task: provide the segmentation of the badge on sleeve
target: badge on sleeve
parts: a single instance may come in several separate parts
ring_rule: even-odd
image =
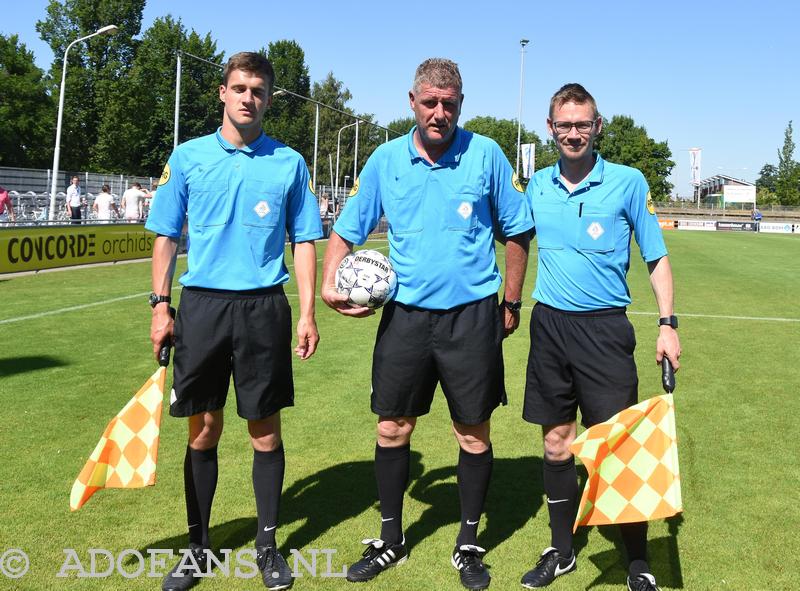
[[[349,193],[350,198],[351,197],[355,196],[358,192],[359,188],[359,178],[357,177],[352,188],[351,189]]]
[[[308,186],[309,190],[311,193],[311,194],[316,196],[316,195],[313,184],[311,179],[309,179]]]
[[[517,191],[521,193],[525,193],[525,188],[518,177],[516,173],[513,173],[512,180],[512,184]]]
[[[650,192],[648,192],[646,198],[646,204],[648,212],[652,215],[656,214],[653,201]]]
[[[168,183],[171,177],[171,173],[169,164],[167,163],[164,168],[161,176],[159,182],[159,186],[164,185]]]

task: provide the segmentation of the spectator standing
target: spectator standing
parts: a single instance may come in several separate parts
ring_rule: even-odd
[[[92,206],[93,211],[97,214],[97,219],[103,223],[107,223],[112,219],[111,214],[112,210],[114,213],[114,218],[119,217],[119,212],[108,184],[104,184],[101,189],[101,193],[96,196]]]
[[[5,221],[4,218],[8,218],[11,222],[16,222],[16,216],[14,211],[12,202],[7,189],[1,186],[0,187],[0,221]]]
[[[82,190],[80,186],[79,176],[73,176],[70,184],[66,191],[66,206],[67,212],[71,219],[73,224],[80,224],[81,222]]]
[[[143,190],[140,183],[134,182],[123,194],[121,202],[121,206],[124,212],[125,219],[129,222],[135,222],[140,221],[143,217],[143,213],[144,199],[150,195],[149,191]]]

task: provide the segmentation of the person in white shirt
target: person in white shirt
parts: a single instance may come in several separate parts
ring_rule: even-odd
[[[144,190],[139,182],[134,182],[131,187],[124,192],[121,202],[121,206],[124,211],[125,219],[130,222],[141,221],[143,212],[143,200],[150,195],[148,191]]]
[[[103,223],[108,223],[112,219],[111,212],[113,210],[115,218],[119,216],[118,209],[108,184],[104,184],[100,193],[96,196],[92,206],[92,208],[96,213],[97,219]]]
[[[80,224],[81,220],[82,190],[79,184],[79,177],[73,175],[70,186],[66,189],[66,204],[67,212],[71,219],[73,224]]]

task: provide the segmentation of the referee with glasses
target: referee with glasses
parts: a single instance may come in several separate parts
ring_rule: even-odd
[[[373,355],[371,409],[378,416],[375,467],[381,514],[381,536],[367,540],[363,558],[348,568],[347,579],[356,582],[371,580],[386,569],[404,562],[408,555],[402,524],[403,497],[409,480],[410,442],[418,417],[429,413],[436,385],[440,383],[448,405],[459,450],[457,480],[461,510],[461,527],[450,559],[464,586],[472,590],[488,588],[491,575],[481,560],[485,550],[477,545],[477,531],[492,470],[493,454],[490,439],[490,415],[505,399],[502,340],[517,328],[532,220],[523,191],[502,151],[494,141],[457,127],[463,98],[462,81],[457,65],[446,59],[428,59],[418,67],[409,98],[417,125],[405,136],[382,145],[370,156],[332,233],[325,256],[322,297],[326,304],[343,314],[358,317],[373,313],[368,308],[348,308],[346,296],[337,293],[333,279],[338,265],[354,244],[362,244],[384,214],[388,222],[389,257],[399,280],[397,296],[383,310]],[[497,292],[503,282],[496,263],[493,228],[507,237],[504,303],[499,306]]]
[[[576,570],[572,533],[579,493],[574,456],[568,451],[577,434],[577,408],[586,427],[605,421],[618,412],[638,402],[638,377],[634,360],[635,334],[625,312],[631,300],[626,278],[631,254],[630,241],[634,236],[647,266],[660,315],[656,354],[658,364],[665,355],[677,371],[681,352],[673,306],[673,279],[667,253],[645,178],[638,170],[604,161],[592,148],[602,126],[594,98],[579,84],[566,84],[552,97],[547,126],[561,157],[554,166],[537,171],[526,188],[534,219],[538,254],[538,271],[533,297],[537,300],[530,323],[531,340],[523,416],[525,420],[542,426],[544,442],[543,480],[550,520],[551,545],[543,551],[535,567],[523,576],[521,583],[526,588],[544,588],[557,577]],[[646,559],[647,522],[619,525],[629,564],[627,586],[630,591],[655,591],[657,586]]]
[[[264,134],[260,123],[271,102],[274,73],[270,62],[258,52],[233,54],[225,67],[218,97],[224,104],[223,123],[216,133],[183,143],[171,154],[145,227],[158,235],[153,246],[151,339],[156,353],[164,342],[175,341],[174,381],[170,407],[171,416],[188,417],[188,443],[184,464],[185,492],[190,548],[203,574],[179,562],[163,580],[162,591],[176,591],[190,588],[208,575],[205,551],[210,549],[209,525],[218,472],[217,447],[223,428],[223,410],[232,374],[238,413],[246,421],[254,452],[252,474],[257,510],[256,561],[267,589],[286,589],[292,585],[291,571],[277,549],[275,533],[285,466],[280,417],[280,409],[294,405],[291,353],[291,310],[282,286],[290,277],[283,257],[287,233],[291,242],[300,303],[296,353],[303,361],[314,354],[319,338],[314,315],[316,268],[315,240],[322,236],[318,206],[310,184],[306,164],[298,153]],[[178,240],[187,215],[189,239],[187,271],[181,276],[182,296],[174,327],[169,307]]]

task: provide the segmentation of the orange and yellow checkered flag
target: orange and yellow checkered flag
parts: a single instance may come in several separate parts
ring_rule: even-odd
[[[582,497],[574,526],[614,524],[646,521],[672,516],[682,511],[682,507],[673,398],[671,394],[664,394],[627,408],[605,422],[592,426],[581,434],[570,447],[570,451],[582,461],[588,472],[588,478]]]
[[[166,366],[161,366],[147,381],[135,395],[107,426],[99,442],[73,485],[70,497],[70,510],[75,511],[82,507],[97,490],[103,488],[138,488],[155,484],[156,469],[163,395],[166,377]]]

